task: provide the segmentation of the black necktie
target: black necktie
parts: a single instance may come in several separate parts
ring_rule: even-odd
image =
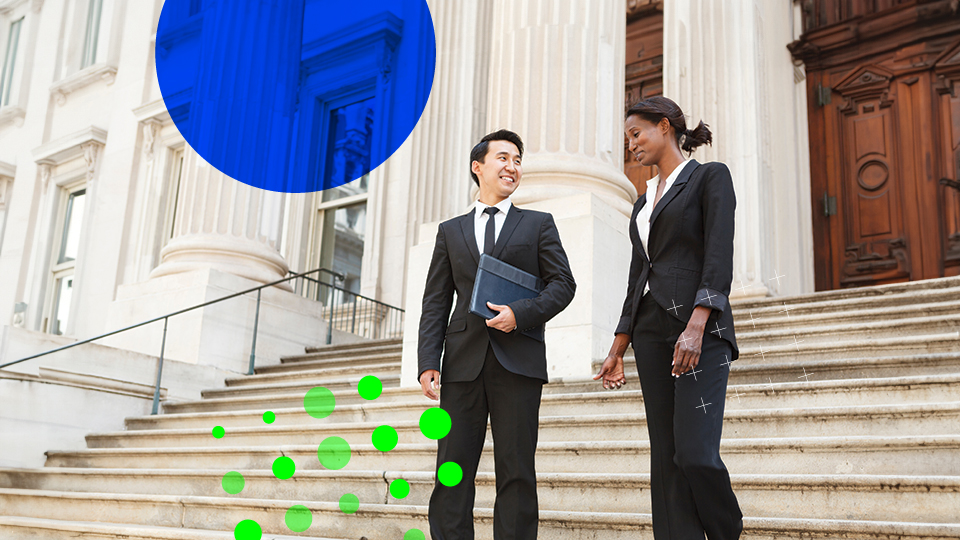
[[[500,209],[491,206],[484,209],[484,213],[488,214],[485,236],[484,253],[492,256],[495,244],[495,230],[494,215],[498,213]]]

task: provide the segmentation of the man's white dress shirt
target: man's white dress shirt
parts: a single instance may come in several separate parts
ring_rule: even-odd
[[[483,211],[490,206],[483,203],[478,200],[475,204],[475,234],[479,253],[484,254],[485,232],[489,215]],[[494,205],[499,211],[494,215],[495,243],[498,238],[506,218],[508,212],[513,205],[509,197]]]

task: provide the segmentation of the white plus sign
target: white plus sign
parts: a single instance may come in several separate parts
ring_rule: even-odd
[[[722,365],[726,365],[728,368],[728,370],[731,366],[732,362],[727,355],[724,355],[726,360]]]
[[[742,280],[743,279],[739,280],[741,283],[741,287],[737,288],[738,291],[744,292],[747,288],[744,284]]]
[[[798,353],[799,352],[799,348],[798,344],[801,342],[803,342],[803,340],[797,340],[797,336],[795,335],[794,337],[795,341],[795,345],[797,349]]]
[[[713,295],[708,291],[707,290],[706,298],[711,306],[713,305],[712,302],[712,298],[717,297],[719,296],[717,295]]]
[[[781,313],[786,312],[789,319],[789,307],[784,303],[783,302],[784,309],[778,312],[779,313]]]
[[[734,397],[736,397],[738,401],[739,404],[740,402],[740,398],[741,394],[735,389],[734,390]]]
[[[755,355],[757,354],[761,355],[763,360],[765,360],[764,352],[761,344],[760,348],[760,352],[755,354]]]
[[[747,322],[751,322],[751,325],[752,323],[754,330],[756,326],[755,324],[755,321],[760,319],[754,317],[751,310],[748,310],[748,313],[750,313],[750,320]]]
[[[779,279],[780,278],[786,276],[780,275],[779,276],[779,272],[776,272],[778,275],[773,278],[769,279],[772,280],[777,280],[778,286],[778,287],[780,286]]]
[[[681,336],[678,341],[682,341],[686,346],[688,340],[693,339],[682,335]]]
[[[698,380],[696,376],[696,374],[702,372],[702,370],[697,370],[695,369],[691,371],[685,374],[688,375],[693,375],[696,382]]]
[[[770,387],[771,391],[773,389],[773,385],[772,380],[769,376],[768,379],[768,383],[766,386]]]
[[[700,406],[695,407],[698,408],[703,408],[705,415],[706,413],[706,406],[713,404],[711,403],[704,403],[704,401],[702,397],[701,396],[701,401],[702,405]]]
[[[716,333],[718,337],[721,337],[721,331],[727,328],[723,327],[725,328],[720,328],[719,325],[718,321],[716,324],[717,328],[718,329],[710,332],[712,333]]]
[[[676,305],[674,300],[672,299],[671,301],[673,305],[673,307],[667,310],[670,311],[674,311],[675,313],[673,314],[677,315],[678,313],[677,311],[679,307],[681,307],[684,305]]]
[[[809,376],[813,374],[814,373],[808,374],[806,373],[805,368],[802,368],[805,375],[797,377],[798,378],[803,378],[807,381],[805,382],[809,382]]]

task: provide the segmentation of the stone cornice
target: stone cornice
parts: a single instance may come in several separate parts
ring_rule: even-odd
[[[117,71],[117,67],[104,63],[98,63],[77,72],[53,84],[50,88],[51,94],[56,98],[58,105],[64,105],[68,95],[76,90],[102,80],[108,85],[112,84],[115,80]]]
[[[0,126],[3,126],[9,123],[17,123],[18,126],[22,125],[25,114],[25,109],[19,106],[11,105],[0,108]]]
[[[0,179],[12,179],[15,175],[16,167],[13,165],[6,162],[0,161]]]
[[[170,122],[171,118],[163,99],[159,99],[154,101],[143,104],[133,109],[134,116],[138,122],[144,122],[150,120],[155,120],[164,123]]]
[[[87,128],[44,144],[32,151],[35,162],[57,165],[79,157],[84,157],[86,147],[91,144],[103,147],[106,143],[107,131],[92,125]],[[87,154],[91,153],[88,149]]]

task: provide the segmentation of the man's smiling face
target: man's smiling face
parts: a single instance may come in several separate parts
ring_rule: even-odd
[[[474,161],[471,165],[472,170],[479,180],[481,202],[492,205],[497,203],[507,198],[517,189],[522,175],[521,158],[517,146],[509,141],[501,140],[494,140],[489,142],[488,149],[483,161]]]

